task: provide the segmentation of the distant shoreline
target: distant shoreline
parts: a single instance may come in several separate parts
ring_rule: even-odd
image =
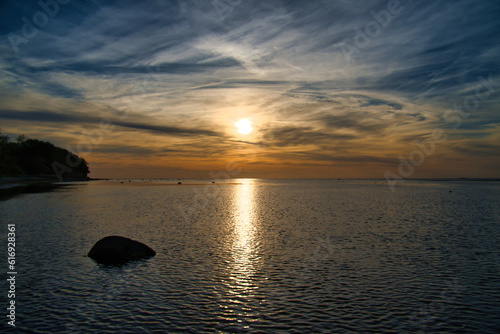
[[[45,183],[64,182],[85,181],[89,181],[93,179],[87,178],[64,178],[61,182],[57,177],[53,176],[21,176],[17,177],[9,176],[0,176],[0,185],[16,183],[20,183],[24,184],[28,183]]]
[[[386,178],[277,178],[243,177],[236,177],[234,178],[225,179],[223,180],[242,179],[271,180],[301,180],[320,181],[322,180],[329,181],[386,181]],[[216,181],[221,181],[213,178],[198,178],[194,177],[190,178],[151,178],[147,177],[141,178],[132,178],[121,177],[117,178],[90,178],[89,181],[126,181],[130,180],[135,181],[172,181],[193,180]],[[407,178],[400,181],[441,181],[445,182],[452,181],[488,181],[499,182],[500,178]]]
[[[6,200],[23,194],[32,193],[48,192],[80,182],[85,183],[91,181],[100,181],[99,184],[104,185],[116,186],[119,185],[127,187],[134,186],[160,186],[164,187],[205,186],[232,186],[245,184],[235,181],[239,179],[243,180],[246,178],[239,178],[220,180],[216,180],[208,178],[186,178],[182,179],[176,178],[97,178],[66,178],[61,181],[56,177],[52,176],[24,176],[20,177],[0,177],[0,201]],[[323,181],[328,182],[335,181],[339,183],[344,182],[374,182],[377,184],[387,184],[386,179],[354,178],[306,179],[268,179],[260,178],[257,180],[268,181],[281,181],[288,180],[292,181],[319,182]],[[398,181],[404,184],[403,181],[412,182],[500,182],[500,178],[415,178]]]
[[[88,177],[82,178],[65,178],[61,181],[55,176],[41,175],[39,176],[21,176],[17,177],[9,176],[0,176],[0,185],[3,185],[17,183],[25,184],[36,183],[48,183],[71,182],[98,181],[126,181],[130,180],[137,181],[145,181],[147,180],[151,181],[198,180],[204,180],[209,181],[214,179],[210,178],[147,178],[149,177],[141,178],[92,178]],[[381,178],[248,178],[231,178],[234,179],[240,179],[283,180],[304,180],[319,181],[323,180],[328,181],[357,181],[355,180],[363,181],[384,181],[387,179]],[[488,181],[499,182],[500,178],[407,178],[400,181],[440,181],[444,182],[455,181]]]
[[[57,177],[43,176],[4,177],[3,175],[0,179],[0,200],[8,199],[25,193],[40,192],[60,187],[67,183],[76,182],[82,182],[90,181],[90,179],[76,178],[60,180]]]

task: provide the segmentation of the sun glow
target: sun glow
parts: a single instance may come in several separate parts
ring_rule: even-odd
[[[248,119],[244,119],[239,121],[234,125],[237,127],[239,133],[246,135],[250,133],[253,129],[251,121],[247,120]]]

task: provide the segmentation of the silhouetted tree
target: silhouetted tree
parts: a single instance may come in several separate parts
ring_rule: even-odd
[[[0,133],[0,145],[4,144],[9,142],[10,138],[9,137],[5,135],[1,135],[1,130]]]
[[[23,135],[18,136],[16,142],[9,142],[9,137],[0,135],[0,175],[9,176],[19,176],[23,175],[32,176],[49,176],[57,174],[53,166],[56,163],[61,166],[65,166],[64,178],[86,178],[90,172],[88,164],[84,159],[65,149],[55,146],[51,143],[34,139],[28,139]],[[70,167],[67,166],[69,160],[72,162]],[[75,166],[74,162],[78,163]]]
[[[26,140],[26,136],[23,134],[21,134],[17,136],[16,141],[17,143],[21,143]]]

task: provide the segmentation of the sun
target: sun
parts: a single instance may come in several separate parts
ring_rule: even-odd
[[[239,133],[246,135],[250,133],[253,130],[251,121],[247,120],[248,119],[245,119],[241,120],[236,123],[235,124],[237,128]]]

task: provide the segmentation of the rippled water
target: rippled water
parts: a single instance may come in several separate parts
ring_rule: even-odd
[[[22,195],[0,202],[1,222],[6,236],[7,224],[16,223],[18,264],[16,333],[209,333],[406,332],[468,332],[495,333],[500,326],[500,182],[407,182],[397,187],[394,193],[381,181],[269,180],[236,179],[214,184],[209,181],[191,181],[131,182],[103,181],[77,184],[51,192]],[[96,264],[85,255],[96,241],[107,235],[123,235],[150,245],[157,253],[156,257],[116,267]],[[6,237],[0,243],[6,260]],[[1,295],[9,289],[3,279]]]

